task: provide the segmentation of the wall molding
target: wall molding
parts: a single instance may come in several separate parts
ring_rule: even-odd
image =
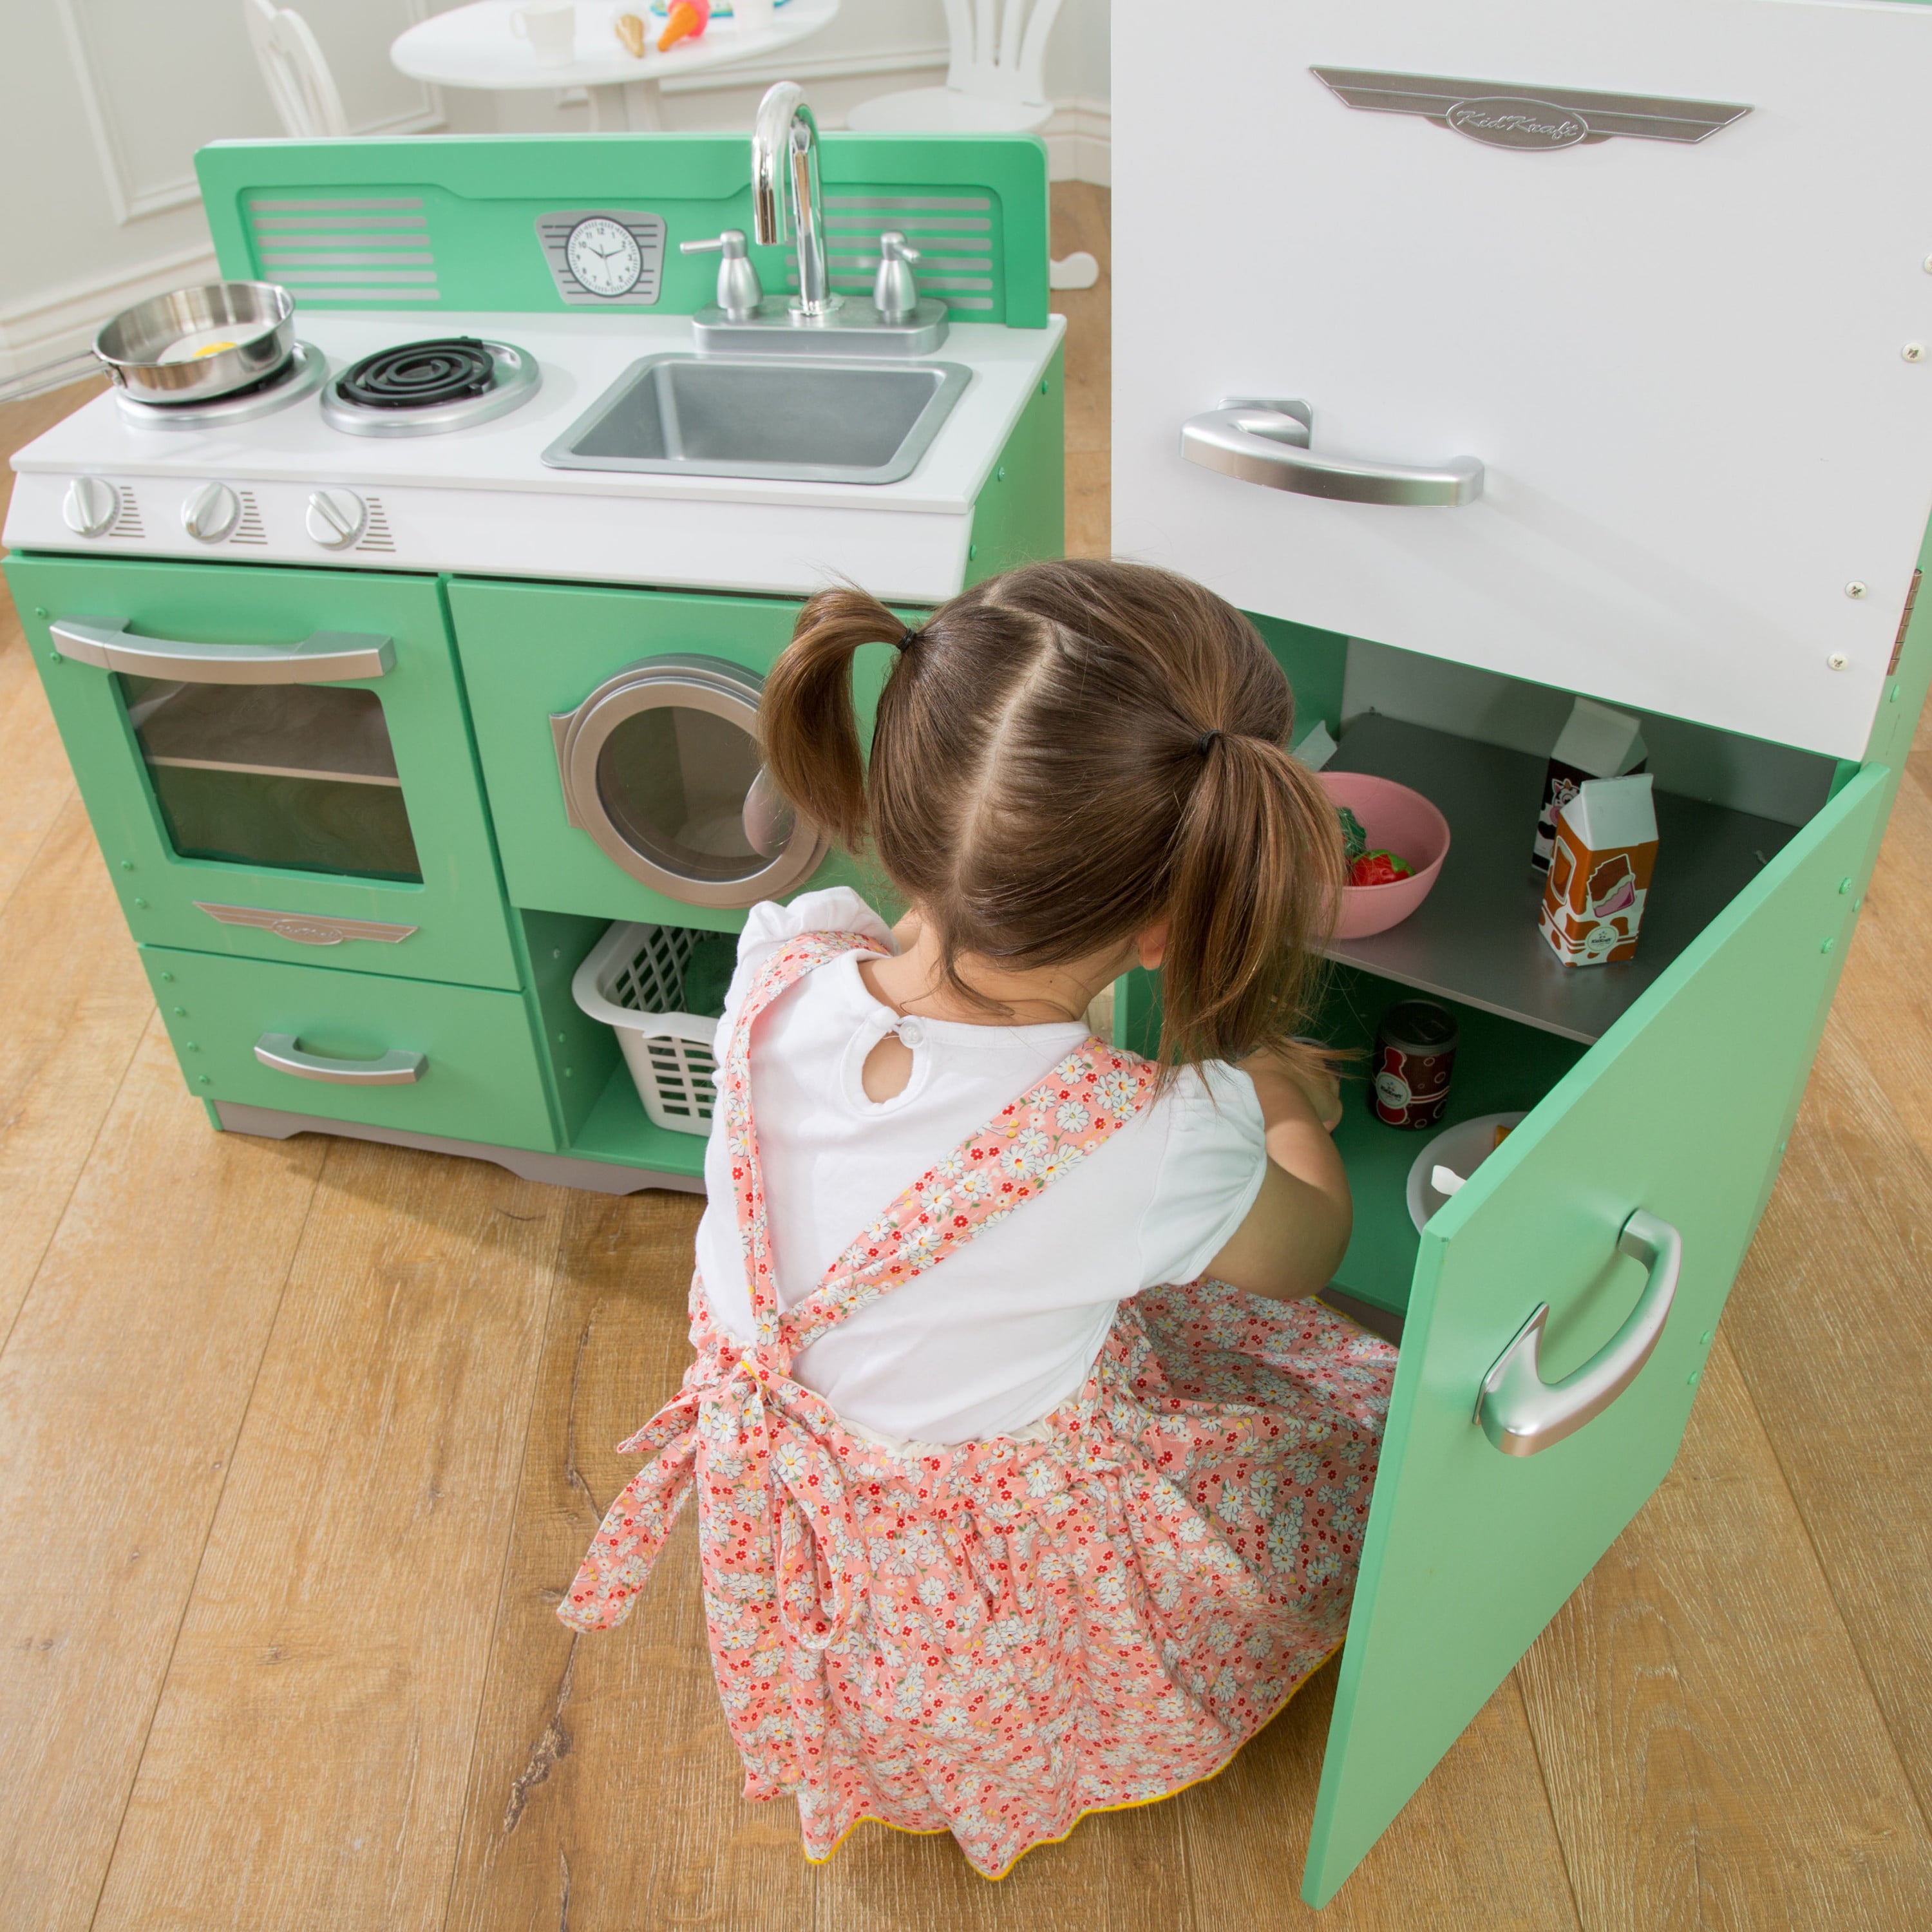
[[[102,90],[92,49],[83,0],[56,0],[56,8],[80,92],[87,125],[114,220],[121,226],[198,202],[200,190],[191,165],[181,176],[144,185],[130,181],[128,162],[115,131],[115,116]],[[431,85],[417,83],[421,105],[407,112],[354,126],[350,131],[356,136],[401,135],[440,131],[448,125],[440,91]],[[428,0],[410,0],[409,11],[412,20],[424,18]]]
[[[0,376],[12,376],[88,347],[100,325],[117,311],[152,296],[218,277],[216,260],[212,248],[200,245],[148,260],[106,275],[72,282],[0,310]]]
[[[1111,188],[1111,104],[1088,98],[1072,98],[1055,101],[1054,116],[1042,132],[1048,150],[1050,179],[1076,180]]]

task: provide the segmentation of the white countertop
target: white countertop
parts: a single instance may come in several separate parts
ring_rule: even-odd
[[[153,429],[129,422],[110,394],[96,398],[14,456],[17,484],[4,537],[13,548],[213,560],[485,572],[489,574],[795,592],[848,574],[882,595],[923,601],[960,588],[973,505],[1064,333],[1060,316],[1040,330],[956,322],[931,362],[955,362],[971,372],[968,385],[913,473],[892,484],[798,482],[547,468],[541,454],[640,357],[692,348],[690,318],[680,316],[382,313],[304,314],[298,332],[327,355],[332,373],[377,348],[433,336],[468,334],[512,343],[537,357],[543,386],[532,400],[499,419],[444,434],[391,439],[346,435],[325,423],[316,397],[251,422],[199,430]],[[394,547],[377,555],[322,551],[302,527],[308,493],[322,484],[346,487],[381,501]],[[180,526],[178,498],[207,480],[248,489],[256,500],[266,542],[249,550],[197,544]],[[76,538],[61,518],[67,487],[82,475],[100,476],[123,488],[140,506],[140,535],[128,522],[99,540]]]

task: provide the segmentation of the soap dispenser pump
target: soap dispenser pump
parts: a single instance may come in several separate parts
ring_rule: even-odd
[[[918,296],[911,265],[920,260],[919,252],[908,245],[904,234],[888,230],[880,236],[880,257],[874,280],[873,300],[880,321],[892,326],[911,322],[917,308]]]

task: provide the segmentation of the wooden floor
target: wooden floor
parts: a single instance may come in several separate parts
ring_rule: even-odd
[[[828,1866],[807,1867],[786,1810],[742,1802],[705,1656],[688,1521],[645,1605],[620,1634],[580,1641],[550,1612],[604,1507],[630,1470],[610,1448],[672,1390],[680,1372],[694,1203],[662,1194],[616,1201],[524,1184],[488,1166],[308,1136],[283,1144],[214,1135],[181,1085],[9,608],[0,651],[0,1927],[131,1932],[630,1932],[679,1926],[752,1932],[1234,1932],[1314,1923],[1294,1897],[1333,1683],[1328,1671],[1220,1779],[1161,1807],[1094,1820],[992,1886],[944,1841],[862,1828]],[[1932,740],[1922,733],[1780,1186],[1730,1306],[1676,1469],[1324,1916],[1326,1928],[1671,1932],[1693,1927],[1910,1932],[1932,1925]],[[1079,547],[1105,546],[1106,286],[1070,297],[1069,460]],[[1057,245],[1104,248],[1104,196],[1068,193]],[[73,391],[0,413],[0,446],[14,448],[79,400]]]

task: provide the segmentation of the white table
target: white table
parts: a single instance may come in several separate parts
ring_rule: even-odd
[[[433,15],[406,31],[391,45],[392,64],[410,78],[437,85],[496,91],[585,87],[589,94],[593,130],[656,130],[662,128],[659,88],[664,80],[773,53],[825,27],[837,16],[840,0],[784,0],[769,29],[746,29],[733,16],[713,17],[704,34],[658,54],[655,44],[664,22],[648,12],[648,0],[592,0],[577,5],[576,58],[566,63],[540,64],[529,44],[514,34],[510,21],[518,0],[476,0],[476,3]],[[626,10],[644,18],[647,30],[645,56],[634,58],[616,37],[613,22]]]

